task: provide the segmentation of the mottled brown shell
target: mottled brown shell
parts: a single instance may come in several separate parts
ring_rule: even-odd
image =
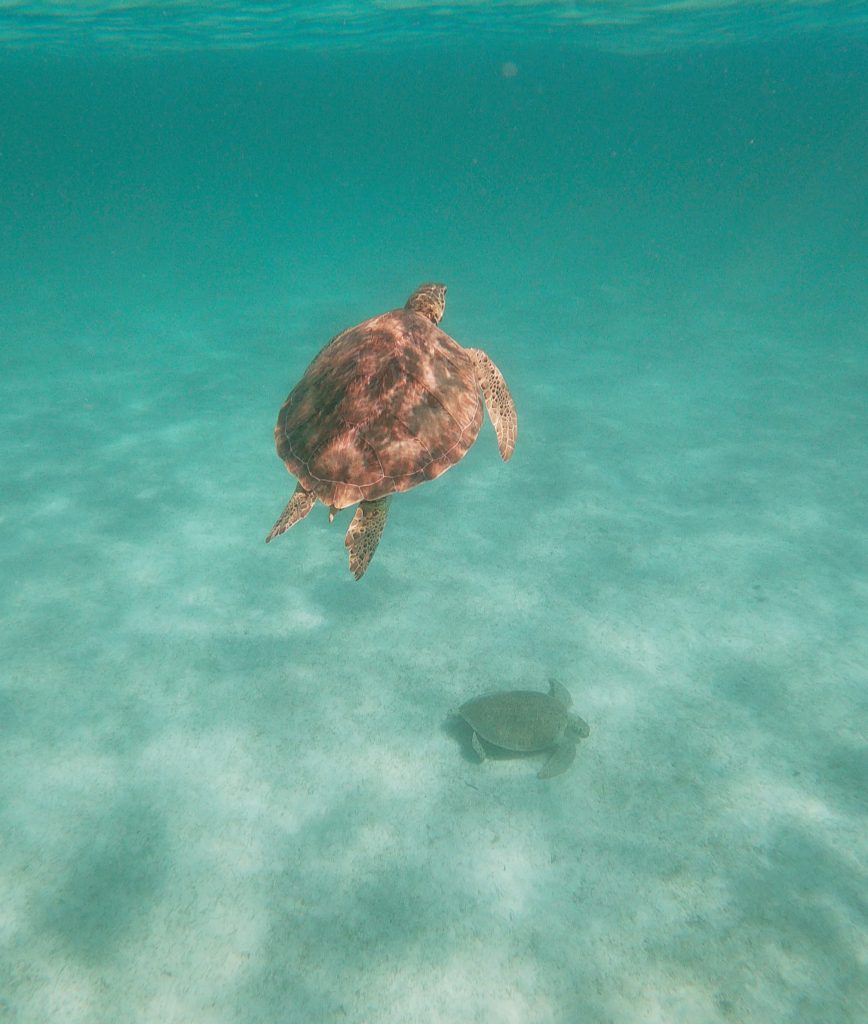
[[[363,500],[373,500],[435,478],[460,460],[477,438],[483,417],[481,396],[472,359],[460,345],[418,312],[400,308],[371,319],[338,335],[318,354],[281,408],[275,430],[276,450],[292,474],[324,503],[339,509]]]

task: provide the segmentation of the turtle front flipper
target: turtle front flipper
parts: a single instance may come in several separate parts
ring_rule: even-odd
[[[381,537],[387,518],[390,498],[385,497],[375,501],[361,501],[346,533],[345,544],[349,551],[349,564],[350,570],[356,580],[360,579],[368,567]]]
[[[305,490],[299,482],[289,502],[267,537],[266,543],[285,532],[294,525],[308,515],[316,500],[315,493]]]
[[[517,437],[517,412],[508,387],[502,374],[489,356],[480,349],[470,348],[466,352],[473,358],[477,380],[482,391],[487,410],[495,430],[500,453],[504,461],[508,461],[513,453]]]
[[[553,678],[549,680],[550,691],[550,695],[562,705],[566,709],[570,708],[572,704],[572,698],[570,694],[560,682]]]
[[[576,756],[576,745],[573,740],[566,738],[556,748],[546,763],[538,773],[538,778],[545,779],[561,774],[569,768]]]

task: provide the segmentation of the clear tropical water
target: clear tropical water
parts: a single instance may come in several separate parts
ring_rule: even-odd
[[[0,1022],[370,1022],[855,1024],[866,1019],[868,568],[868,39],[860,3],[339,3],[312,4],[0,4],[0,822]],[[510,384],[521,422],[515,458],[502,465],[489,424],[459,467],[397,499],[371,569],[357,584],[346,569],[345,512],[330,526],[323,507],[269,547],[262,542],[294,486],[272,449],[277,408],[318,349],[339,329],[402,303],[421,280],[447,281],[446,331],[493,356]],[[557,678],[591,728],[569,773],[539,782],[540,756],[478,759],[449,710],[486,689],[544,689]]]

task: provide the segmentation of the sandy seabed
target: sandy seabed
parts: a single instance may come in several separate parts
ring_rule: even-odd
[[[86,324],[65,321],[64,355],[21,357],[2,381],[3,480],[0,876],[0,1021],[19,1022],[447,1021],[518,1022],[858,1022],[865,1005],[865,749],[866,611],[864,347],[825,340],[792,310],[756,321],[742,298],[722,292],[669,307],[610,287],[584,297],[569,327],[508,304],[473,328],[485,296],[462,294],[459,281],[443,326],[490,350],[511,383],[522,421],[515,460],[501,465],[490,424],[459,468],[398,499],[369,573],[357,584],[349,576],[343,542],[346,514],[329,528],[324,508],[267,549],[262,540],[292,489],[269,440],[275,409],[320,342],[280,354],[273,316],[249,310],[247,341],[220,317],[162,326],[160,363],[148,323],[116,323],[117,364],[95,367]],[[545,688],[552,676],[564,683],[591,729],[569,774],[540,783],[533,758],[478,762],[449,709],[488,688]],[[291,325],[302,338],[327,316],[328,297]],[[541,329],[553,342],[543,353],[533,347]]]

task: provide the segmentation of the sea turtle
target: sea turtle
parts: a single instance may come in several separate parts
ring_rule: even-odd
[[[473,444],[481,427],[483,399],[494,427],[501,456],[505,462],[512,456],[517,434],[517,413],[505,380],[491,359],[480,349],[464,348],[437,327],[444,313],[446,285],[427,283],[416,289],[402,308],[381,314],[339,334],[320,351],[281,407],[275,429],[276,452],[298,481],[295,492],[265,541],[271,541],[305,517],[318,499],[329,508],[330,522],[339,509],[359,504],[346,534],[350,571],[358,580],[368,567],[385,525],[391,495],[437,477],[459,461]]]
[[[576,754],[576,741],[589,735],[589,726],[584,720],[569,711],[572,701],[569,693],[562,685],[552,680],[549,695],[542,692],[521,690],[488,694],[469,700],[458,709],[458,714],[473,728],[472,745],[482,761],[486,755],[481,739],[497,747],[516,752],[533,752],[553,748],[553,752],[538,774],[538,778],[547,778],[563,773],[571,764]]]

